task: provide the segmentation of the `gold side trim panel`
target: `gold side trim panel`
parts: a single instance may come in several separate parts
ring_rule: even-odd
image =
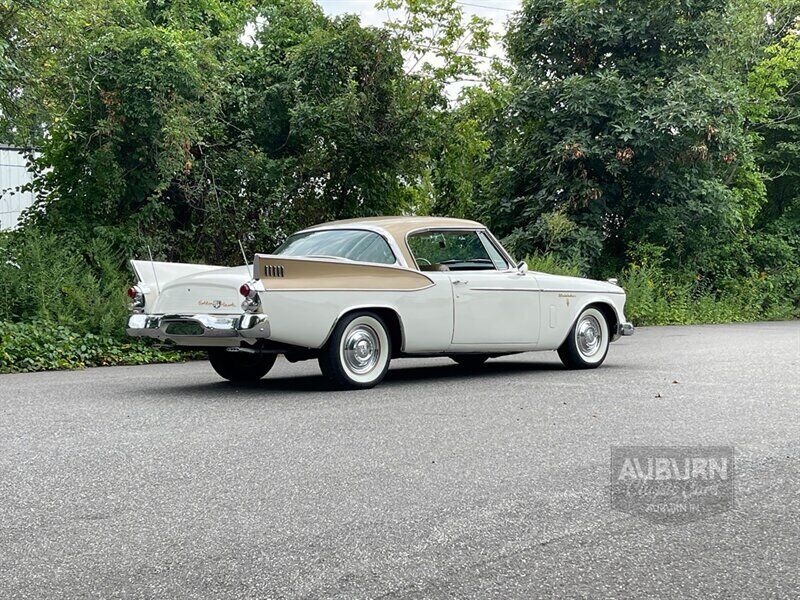
[[[289,257],[291,256],[256,254],[254,262],[254,276],[262,282],[266,290],[313,290],[317,291],[352,290],[414,291],[424,289],[434,285],[433,281],[422,273],[403,267],[353,262],[331,258]]]

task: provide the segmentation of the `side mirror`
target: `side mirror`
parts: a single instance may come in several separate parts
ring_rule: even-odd
[[[526,262],[524,261],[520,261],[516,266],[519,275],[523,275],[527,273],[528,271],[528,266]]]

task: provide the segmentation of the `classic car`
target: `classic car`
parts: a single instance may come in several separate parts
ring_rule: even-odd
[[[155,338],[180,347],[207,350],[211,365],[220,376],[235,383],[259,380],[272,368],[279,353],[290,361],[317,359],[324,375],[335,388],[369,388],[382,381],[392,358],[447,356],[466,368],[476,369],[490,358],[530,351],[556,351],[568,369],[594,369],[604,363],[610,343],[635,331],[624,315],[625,293],[612,279],[607,282],[528,271],[525,261],[517,264],[489,230],[478,222],[449,218],[403,216],[344,220],[316,225],[293,234],[271,254],[256,254],[252,265],[233,267],[131,260],[138,282],[129,291],[132,312],[126,325],[129,335]]]

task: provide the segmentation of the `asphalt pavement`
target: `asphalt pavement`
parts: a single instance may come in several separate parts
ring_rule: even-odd
[[[679,598],[800,598],[800,322],[646,328],[612,345],[605,366],[595,371],[565,371],[554,352],[493,359],[482,370],[467,372],[445,359],[395,360],[385,381],[373,391],[327,392],[315,362],[290,364],[282,360],[260,384],[240,389],[219,379],[206,362],[0,376],[0,598]],[[611,447],[616,445],[735,446],[735,502],[732,510],[685,524],[660,524],[612,509],[609,492]]]

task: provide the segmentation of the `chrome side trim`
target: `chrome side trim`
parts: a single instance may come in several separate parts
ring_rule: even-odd
[[[517,288],[493,287],[473,287],[472,290],[483,291],[509,291],[532,292],[560,293],[581,294],[625,294],[625,292],[607,291],[580,290],[560,289],[530,288],[531,289]]]
[[[479,291],[498,291],[521,292],[541,292],[545,290],[539,288],[517,288],[495,287],[472,287],[468,289]]]
[[[584,294],[610,294],[623,295],[625,294],[624,290],[619,292],[615,291],[595,290],[586,290],[564,289],[543,289],[540,291],[551,293],[561,293]]]

